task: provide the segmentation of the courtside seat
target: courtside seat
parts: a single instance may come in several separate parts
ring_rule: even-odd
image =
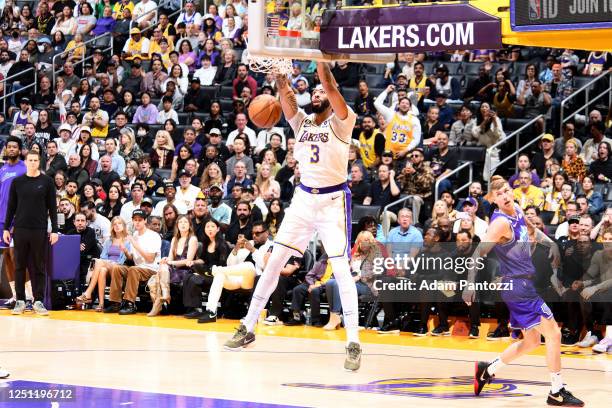
[[[360,219],[366,216],[372,216],[376,219],[378,219],[379,214],[381,210],[381,206],[373,206],[354,204],[352,207],[352,213],[351,217],[352,221],[352,224],[357,224]]]

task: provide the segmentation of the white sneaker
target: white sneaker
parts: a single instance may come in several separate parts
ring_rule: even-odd
[[[271,316],[273,315],[266,317],[263,322],[266,325],[270,326],[283,325],[283,322],[276,316]]]
[[[10,375],[10,373],[6,370],[0,367],[0,379],[4,379],[9,377]]]
[[[42,302],[40,301],[35,301],[33,305],[33,309],[37,315],[42,316],[47,316],[50,314],[49,313]]]
[[[591,331],[588,331],[582,340],[576,344],[578,347],[583,348],[587,348],[591,347],[596,344],[597,344],[598,340],[597,336],[593,335],[592,335]]]
[[[26,308],[26,306],[25,301],[21,300],[18,300],[15,305],[12,311],[12,314],[15,315],[19,315],[23,314]]]
[[[610,337],[604,337],[601,341],[592,348],[593,352],[598,353],[602,353],[611,352],[612,350],[612,338]]]

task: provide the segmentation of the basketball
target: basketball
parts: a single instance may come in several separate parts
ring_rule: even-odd
[[[249,105],[248,112],[250,120],[259,128],[270,128],[277,124],[281,118],[282,110],[280,102],[273,96],[263,94],[265,95],[260,95],[253,99]]]

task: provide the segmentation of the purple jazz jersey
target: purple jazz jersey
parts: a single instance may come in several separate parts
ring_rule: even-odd
[[[512,290],[502,291],[502,298],[506,303],[510,312],[510,323],[512,328],[527,330],[538,325],[542,316],[548,319],[553,317],[551,310],[537,293],[532,280],[536,272],[531,259],[530,246],[526,222],[521,209],[515,205],[517,217],[512,217],[498,210],[493,213],[491,221],[501,217],[508,222],[512,232],[512,240],[505,244],[498,244],[493,248],[500,262],[500,273],[504,282],[512,281]]]
[[[0,231],[4,231],[4,225],[8,202],[10,189],[13,179],[26,173],[26,167],[23,161],[19,160],[15,165],[10,165],[6,162],[0,169]],[[0,239],[0,247],[6,247],[2,239]]]

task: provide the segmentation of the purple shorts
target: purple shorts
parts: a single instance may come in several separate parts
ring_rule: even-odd
[[[510,326],[514,329],[528,330],[540,324],[542,317],[549,319],[553,318],[553,313],[545,302],[537,293],[531,279],[517,278],[504,278],[504,282],[512,281],[513,285],[513,290],[502,292],[502,298],[506,303],[510,313]]]

